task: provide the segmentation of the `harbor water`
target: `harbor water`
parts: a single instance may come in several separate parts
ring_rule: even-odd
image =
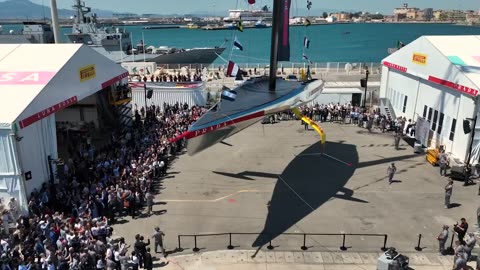
[[[351,62],[355,63],[370,62],[379,62],[388,55],[387,48],[395,47],[398,40],[408,43],[423,35],[480,35],[480,28],[476,27],[442,24],[409,24],[403,23],[399,24],[385,23],[354,23],[348,24],[314,25],[307,27],[299,26],[291,28],[291,62],[304,62],[301,57],[304,52],[312,62]],[[236,32],[238,38],[245,50],[230,50],[234,31],[230,30],[208,31],[197,29],[158,29],[146,30],[140,25],[135,26],[126,26],[125,28],[132,33],[134,45],[141,40],[143,35],[147,46],[167,46],[183,48],[218,46],[226,46],[227,48],[220,58],[216,60],[215,64],[225,63],[225,59],[231,59],[238,63],[268,63],[271,28],[257,29],[245,29],[243,33]],[[19,31],[22,25],[4,25],[3,29],[6,32],[11,29]],[[310,39],[310,49],[303,49],[303,39],[305,35]],[[71,32],[71,28],[62,28],[61,32],[65,34]]]

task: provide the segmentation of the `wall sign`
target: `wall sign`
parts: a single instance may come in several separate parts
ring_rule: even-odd
[[[55,76],[56,72],[32,71],[24,71],[20,72],[16,71],[0,71],[0,85],[45,85]]]
[[[21,129],[25,128],[30,125],[40,120],[49,116],[50,115],[59,111],[76,103],[77,101],[77,96],[75,96],[68,99],[54,105],[39,112],[24,119],[19,122],[19,125]]]
[[[416,64],[422,65],[426,65],[427,63],[427,55],[423,54],[417,53],[414,52],[412,58],[412,62]]]
[[[84,82],[92,79],[96,77],[96,71],[94,63],[93,65],[91,65],[85,66],[80,68],[79,71],[80,82]]]

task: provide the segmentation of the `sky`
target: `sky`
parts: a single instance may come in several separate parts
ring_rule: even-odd
[[[110,10],[117,12],[130,12],[140,14],[146,13],[163,14],[186,14],[201,11],[208,11],[218,13],[226,14],[228,10],[236,8],[237,1],[239,3],[238,8],[247,8],[246,0],[139,0],[134,1],[122,0],[86,0],[87,6],[91,6],[99,9]],[[312,10],[319,11],[323,9],[331,9],[340,10],[378,12],[385,14],[392,14],[395,7],[400,7],[403,3],[407,3],[412,7],[417,7],[421,9],[429,7],[436,9],[456,9],[467,10],[469,9],[478,11],[480,8],[480,0],[336,0],[332,1],[322,0],[311,0],[313,4]],[[59,8],[69,8],[73,4],[73,0],[57,0],[57,4]],[[292,0],[292,7],[303,8],[306,4],[306,0]],[[266,5],[271,6],[272,0],[257,0],[257,6]],[[40,4],[49,4],[50,0],[33,0],[31,1]]]

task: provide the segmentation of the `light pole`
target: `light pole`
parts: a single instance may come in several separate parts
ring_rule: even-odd
[[[361,87],[362,87],[366,88],[364,90],[363,100],[363,104],[362,108],[366,109],[366,98],[367,94],[368,84],[369,71],[367,66],[365,66],[365,73],[366,77],[360,80]]]

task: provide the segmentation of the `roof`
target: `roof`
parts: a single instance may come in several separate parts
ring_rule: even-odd
[[[480,35],[470,35],[466,36],[423,36],[419,38],[382,60],[383,65],[397,72],[406,73],[429,81],[463,93],[472,96],[476,96],[480,90],[480,50]]]
[[[100,90],[113,81],[125,75],[126,70],[86,46],[79,44],[0,44],[0,107],[2,111],[0,115],[0,126],[7,127],[17,121],[20,127],[23,128],[41,118],[38,113],[45,117],[62,109]]]

